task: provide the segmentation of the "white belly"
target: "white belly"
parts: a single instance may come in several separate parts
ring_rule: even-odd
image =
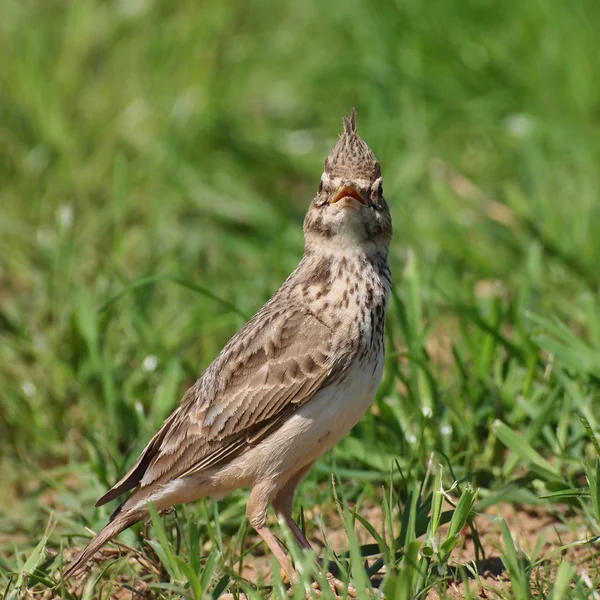
[[[376,359],[369,368],[353,368],[342,383],[320,390],[311,400],[301,407],[275,432],[253,448],[246,451],[213,475],[218,482],[213,479],[214,484],[230,487],[252,486],[264,480],[281,479],[283,483],[288,475],[313,462],[345,436],[360,419],[371,403],[381,379],[383,367],[383,352]]]

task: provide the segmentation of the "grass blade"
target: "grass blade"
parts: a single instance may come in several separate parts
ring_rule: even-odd
[[[560,480],[560,476],[553,466],[549,463],[537,452],[532,447],[528,442],[518,435],[506,425],[497,419],[491,428],[503,444],[512,451],[535,470],[539,475],[547,480],[553,481]]]

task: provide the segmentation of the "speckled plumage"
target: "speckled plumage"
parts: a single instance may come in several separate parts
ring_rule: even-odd
[[[109,523],[88,545],[65,572],[65,578],[80,570],[101,546],[124,529],[147,516],[146,502],[152,501],[159,510],[208,495],[222,496],[239,487],[252,487],[247,510],[251,522],[292,578],[295,572],[266,525],[268,507],[271,502],[302,546],[309,544],[291,518],[294,490],[315,460],[351,429],[371,403],[381,378],[383,365],[385,316],[391,280],[387,257],[392,231],[390,212],[383,197],[380,166],[372,152],[357,134],[354,110],[350,119],[344,119],[344,131],[326,161],[319,191],[311,204],[304,223],[305,253],[298,266],[275,294],[233,338],[185,395],[180,405],[157,432],[130,471],[97,502],[98,507],[132,489],[131,494],[112,515]]]

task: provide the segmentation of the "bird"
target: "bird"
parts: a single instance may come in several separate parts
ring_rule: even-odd
[[[392,217],[384,196],[380,162],[357,133],[355,109],[343,120],[343,131],[327,157],[317,192],[310,204],[303,225],[304,253],[297,267],[264,306],[234,336],[190,388],[126,474],[95,503],[99,508],[129,491],[129,495],[111,515],[108,523],[67,566],[63,580],[81,572],[96,552],[120,532],[149,516],[148,502],[160,511],[207,496],[220,498],[239,488],[250,488],[246,512],[250,524],[266,544],[291,582],[297,581],[297,574],[283,547],[266,523],[270,504],[302,549],[312,547],[291,515],[295,491],[316,460],[343,438],[361,418],[372,402],[382,377],[385,349],[385,319],[392,282],[388,256],[392,233]]]

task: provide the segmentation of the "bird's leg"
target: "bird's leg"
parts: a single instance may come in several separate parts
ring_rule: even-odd
[[[294,494],[297,487],[312,465],[311,463],[295,474],[277,494],[273,501],[274,508],[278,517],[283,518],[288,526],[294,538],[302,549],[312,549],[311,545],[302,531],[292,517],[292,513]],[[336,595],[336,598],[345,593],[348,598],[357,598],[357,592],[355,588],[352,584],[346,585],[327,570],[327,581],[329,586]],[[316,581],[312,586],[318,594],[319,592],[319,585]]]
[[[298,575],[281,544],[266,525],[267,509],[272,488],[259,485],[253,488],[249,498],[246,511],[251,524],[256,531],[267,545],[277,560],[291,583],[295,583],[299,581]],[[311,465],[307,465],[291,477],[283,488],[279,490],[273,499],[273,505],[277,515],[285,520],[294,538],[302,548],[312,549],[311,545],[291,516],[292,510],[294,493],[299,483],[309,470]],[[343,591],[347,596],[352,598],[356,597],[356,590],[352,585],[346,586],[338,579],[328,572],[327,579],[329,585],[336,595]],[[318,594],[319,586],[316,581],[312,586]]]
[[[247,504],[246,511],[250,523],[263,540],[267,545],[277,560],[290,582],[297,582],[298,578],[297,574],[279,541],[267,527],[267,515],[269,499],[272,495],[272,489],[268,483],[256,485],[252,490]]]
[[[294,538],[302,549],[313,550],[311,545],[300,528],[291,516],[287,516],[281,515],[285,519],[286,523],[292,534]]]
[[[292,512],[294,495],[297,487],[312,466],[312,463],[303,468],[292,476],[283,488],[278,492],[273,501],[273,505],[276,512],[277,516],[284,519],[294,538],[301,548],[312,550],[311,545],[300,528],[292,518]]]
[[[290,582],[297,582],[298,578],[297,574],[281,545],[277,539],[266,525],[256,528],[256,531],[267,545],[279,563]]]

